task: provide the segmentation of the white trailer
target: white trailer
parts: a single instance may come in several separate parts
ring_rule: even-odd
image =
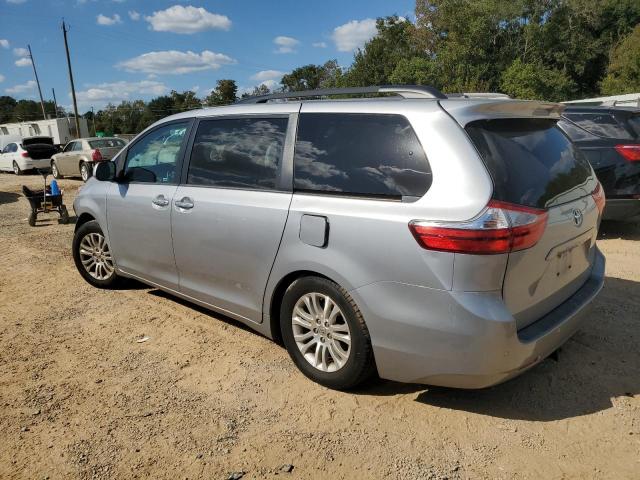
[[[87,120],[83,118],[79,118],[80,130],[80,135],[76,135],[75,120],[72,118],[63,117],[43,120],[14,123],[0,124],[0,135],[18,136],[21,138],[33,136],[48,136],[53,137],[55,144],[64,145],[74,138],[81,137],[89,137],[89,132]]]

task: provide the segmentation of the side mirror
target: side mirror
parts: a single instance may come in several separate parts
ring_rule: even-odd
[[[100,181],[114,181],[116,176],[116,166],[114,162],[108,161],[103,161],[96,164],[95,178]]]

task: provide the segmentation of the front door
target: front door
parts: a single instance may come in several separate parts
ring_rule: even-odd
[[[179,181],[181,165],[186,136],[191,120],[186,120],[162,125],[150,131],[127,148],[123,170],[119,182],[110,184],[107,196],[107,212],[109,239],[117,266],[122,271],[171,289],[178,289],[178,276],[173,253],[171,231],[171,203]]]
[[[262,117],[233,117],[200,120],[197,129],[191,153],[184,158],[190,160],[183,184],[178,187],[174,199],[172,215],[174,250],[180,277],[180,288],[182,293],[248,320],[261,322],[264,291],[282,236],[291,200],[290,175],[288,182],[282,173],[283,157],[289,115]]]

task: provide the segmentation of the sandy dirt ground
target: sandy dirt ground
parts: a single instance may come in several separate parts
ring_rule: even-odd
[[[640,478],[640,227],[616,224],[604,225],[599,244],[608,259],[606,285],[583,329],[561,349],[557,360],[550,358],[514,381],[483,391],[466,391],[375,381],[357,392],[343,393],[321,388],[298,373],[283,348],[232,321],[136,283],[117,291],[101,291],[87,285],[75,270],[70,251],[74,225],[58,225],[54,215],[30,228],[27,223],[28,203],[19,193],[21,184],[40,186],[41,176],[0,174],[0,478],[58,479],[155,478],[223,479],[242,478],[373,478],[440,479]],[[71,205],[81,181],[62,180],[67,205]],[[149,341],[136,343],[144,335]]]

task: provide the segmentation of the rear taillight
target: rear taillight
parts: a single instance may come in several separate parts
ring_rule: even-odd
[[[600,215],[602,215],[603,211],[605,207],[606,201],[604,191],[599,181],[596,187],[591,194],[594,201],[598,209]]]
[[[25,151],[21,153],[21,156],[25,158],[28,158],[29,157],[29,153],[26,151]]]
[[[103,159],[102,155],[99,149],[98,150],[97,148],[92,151],[92,160],[96,162],[98,161],[102,161]]]
[[[481,214],[471,220],[462,222],[432,222],[414,221],[410,222],[409,227],[419,244],[425,249],[457,253],[480,254],[498,254],[527,249],[535,245],[544,233],[548,215],[545,210],[517,205],[499,201],[491,200]]]
[[[636,161],[640,161],[640,145],[634,144],[620,144],[615,146],[615,150],[626,160],[632,162]]]

